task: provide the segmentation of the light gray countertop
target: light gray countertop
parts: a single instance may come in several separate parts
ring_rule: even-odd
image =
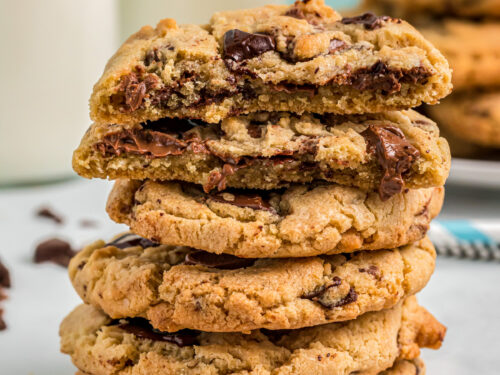
[[[2,237],[0,257],[11,271],[13,286],[8,292],[9,299],[2,302],[9,329],[0,333],[0,373],[7,375],[35,375],[74,374],[74,368],[67,357],[59,353],[58,326],[61,320],[79,301],[69,282],[65,269],[51,264],[34,265],[31,261],[35,244],[42,239],[54,236],[66,238],[77,248],[98,238],[107,238],[127,228],[110,222],[103,208],[111,183],[97,180],[91,181],[76,179],[59,184],[26,188],[0,190],[0,225]],[[420,293],[419,300],[441,321],[448,326],[448,334],[440,351],[423,350],[423,357],[427,364],[429,375],[451,374],[456,375],[492,375],[500,373],[500,264],[444,258],[438,258],[436,272],[428,286]],[[500,200],[498,191],[474,190],[468,188],[448,187],[446,202],[441,218],[500,218]],[[34,214],[38,207],[48,205],[65,217],[65,224],[60,226],[46,220],[37,219]],[[79,225],[80,219],[94,219],[98,225],[94,228],[84,228]]]

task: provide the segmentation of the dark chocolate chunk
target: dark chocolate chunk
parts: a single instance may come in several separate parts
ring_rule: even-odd
[[[274,40],[271,36],[263,34],[252,34],[236,29],[228,30],[224,35],[223,44],[223,55],[225,59],[230,59],[238,62],[258,56],[268,51],[276,49]]]
[[[265,200],[261,196],[254,194],[236,194],[230,193],[234,199],[225,199],[223,193],[216,194],[211,194],[208,198],[212,200],[218,202],[230,204],[240,207],[247,207],[256,210],[264,210],[276,213],[275,209]]]
[[[382,27],[384,22],[391,20],[393,19],[388,16],[377,16],[371,12],[367,12],[359,16],[353,17],[345,17],[340,21],[344,24],[362,24],[366,30],[373,30]],[[401,22],[400,20],[397,21]]]
[[[330,42],[329,49],[329,53],[332,54],[336,52],[337,51],[342,50],[347,47],[346,43],[344,41],[337,39],[332,39]]]
[[[226,269],[230,270],[235,269],[249,267],[253,265],[256,259],[248,258],[239,258],[235,256],[228,254],[216,254],[203,251],[194,251],[187,254],[185,258],[185,265],[199,265],[204,266],[209,268]]]
[[[36,215],[39,217],[46,218],[51,220],[58,224],[62,224],[63,220],[61,216],[55,213],[50,208],[46,207],[42,207],[37,211]]]
[[[111,242],[106,244],[104,247],[113,246],[120,249],[126,249],[124,248],[139,246],[143,248],[156,247],[160,246],[162,244],[157,243],[145,238],[139,236],[132,233],[127,233],[117,238]]]
[[[155,48],[147,52],[144,61],[144,65],[147,66],[151,65],[154,62],[158,63],[158,62],[162,61],[162,53],[157,49],[159,48]]]
[[[181,330],[175,333],[163,332],[153,328],[146,319],[138,318],[128,318],[125,322],[118,325],[123,330],[134,335],[139,338],[172,343],[180,347],[198,345],[198,338],[199,332],[187,329]]]
[[[401,130],[393,126],[377,126],[371,125],[365,130],[361,134],[367,142],[367,152],[376,155],[377,161],[382,168],[384,173],[379,186],[379,194],[381,199],[385,201],[394,195],[399,193],[403,190],[404,182],[402,175],[409,172],[413,164],[420,155],[420,152],[406,140],[404,135]]]
[[[357,294],[352,286],[348,293],[343,297],[339,300],[331,302],[324,298],[328,290],[333,287],[337,287],[341,285],[341,279],[336,276],[332,279],[333,283],[331,285],[318,287],[313,291],[303,295],[301,298],[308,299],[318,303],[324,307],[330,309],[343,306],[356,301],[357,299]]]
[[[262,137],[262,127],[256,124],[249,124],[247,127],[247,131],[251,138],[258,138]]]
[[[0,262],[0,287],[10,288],[11,284],[10,274],[8,270],[2,262]]]
[[[241,165],[234,165],[234,163],[227,163],[223,165],[223,166],[221,171],[212,171],[208,178],[208,182],[203,186],[204,192],[208,193],[216,187],[217,187],[218,191],[222,191],[226,189],[226,183],[227,178],[235,173],[239,169],[243,168],[249,164],[245,163]]]
[[[341,285],[341,279],[337,276],[336,276],[331,280],[333,281],[331,285],[326,286],[322,285],[316,288],[312,291],[305,294],[301,296],[301,298],[306,299],[310,299],[316,301],[317,298],[322,296],[328,289],[333,287],[337,287]]]
[[[367,268],[358,268],[359,272],[366,273],[367,273],[377,279],[379,279],[380,276],[378,267],[374,265],[371,265]]]
[[[348,293],[348,294],[338,301],[332,304],[324,304],[320,301],[317,302],[321,303],[324,306],[331,309],[334,308],[343,306],[357,301],[358,296],[356,292],[353,287],[351,287]]]
[[[131,73],[121,78],[118,90],[119,92],[123,92],[125,100],[125,103],[124,103],[129,111],[134,111],[138,109],[142,106],[147,91],[157,84],[158,79],[159,78],[152,74],[148,74],[144,77],[139,78],[138,73]]]
[[[73,250],[68,242],[55,238],[41,242],[37,247],[35,251],[34,258],[34,263],[52,262],[62,266],[67,267],[71,259],[77,252]]]

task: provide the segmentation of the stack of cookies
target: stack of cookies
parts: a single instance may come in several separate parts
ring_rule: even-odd
[[[128,225],[132,231],[107,242],[98,241],[75,255],[69,267],[71,281],[85,303],[74,310],[61,324],[62,349],[85,375],[122,374],[423,374],[420,347],[439,348],[446,330],[412,296],[426,285],[434,269],[435,250],[424,234],[441,207],[450,161],[449,148],[432,121],[409,109],[422,103],[434,104],[451,91],[450,70],[444,57],[411,26],[399,19],[366,15],[344,19],[320,0],[305,0],[290,6],[269,6],[255,9],[215,13],[209,25],[177,25],[173,19],[162,20],[155,29],[146,26],[128,39],[109,62],[91,97],[92,124],[74,155],[73,168],[84,177],[117,179],[106,206],[111,219]]]
[[[495,148],[500,150],[500,0],[465,1],[433,0],[366,0],[364,7],[393,16],[401,16],[410,20],[448,59],[453,70],[453,84],[456,91],[439,106],[428,107],[424,110],[439,123],[451,141],[452,151],[455,156],[470,157],[487,157]]]

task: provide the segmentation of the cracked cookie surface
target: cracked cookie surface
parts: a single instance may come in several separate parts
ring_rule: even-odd
[[[459,139],[476,145],[493,148],[500,148],[500,91],[471,91],[469,92],[458,92],[445,100],[438,106],[426,108],[427,112],[438,121],[441,127],[446,129],[446,132]]]
[[[419,358],[412,360],[397,360],[394,365],[390,368],[384,371],[379,373],[379,375],[425,375],[425,365],[423,361]],[[87,373],[86,373],[79,371],[75,375],[92,375]],[[366,373],[356,373],[359,375],[363,375]]]
[[[185,183],[119,180],[115,185],[108,199],[107,212],[114,221],[127,224],[134,233],[160,243],[181,246],[188,246],[214,253],[226,253],[246,258],[297,257],[353,252],[359,250],[374,250],[398,247],[423,238],[431,221],[440,211],[444,196],[444,188],[415,189],[394,196],[386,201],[382,201],[377,193],[366,193],[358,189],[329,184],[293,186],[285,190],[257,192],[251,191],[229,190],[223,193],[207,194],[194,185]]]
[[[446,59],[411,26],[402,20],[385,17],[366,16],[343,18],[320,0],[298,2],[291,6],[268,6],[259,8],[215,13],[208,25],[177,25],[173,19],[164,19],[154,28],[146,26],[129,38],[109,61],[102,76],[95,86],[90,102],[92,120],[102,123],[136,123],[167,117],[191,118],[214,122],[235,114],[259,111],[274,111],[352,113],[372,113],[398,109],[407,109],[423,103],[434,104],[451,91],[451,73]]]
[[[333,375],[347,375],[354,372],[374,374],[392,367],[397,360],[412,360],[418,358],[421,347],[439,348],[447,330],[429,313],[417,304],[416,299],[411,297],[393,308],[374,313],[368,313],[355,320],[344,323],[337,323],[291,331],[254,331],[250,334],[232,333],[210,333],[195,331],[185,331],[174,335],[152,331],[146,322],[135,320],[114,321],[92,306],[80,305],[62,322],[60,330],[62,351],[70,355],[76,366],[84,372],[103,375],[112,374],[160,374],[181,372],[187,374],[248,374],[271,375],[325,373]]]
[[[282,112],[260,113],[229,118],[217,124],[167,119],[137,125],[92,125],[73,157],[73,168],[84,177],[118,178],[186,181],[203,185],[206,191],[223,190],[227,187],[271,189],[295,183],[308,183],[314,181],[327,181],[368,190],[378,190],[381,197],[386,199],[406,188],[417,188],[443,185],[450,169],[450,156],[447,141],[439,135],[439,130],[435,123],[414,111],[404,111],[379,114],[342,116],[304,114],[300,116]]]
[[[175,331],[187,328],[213,332],[245,332],[256,329],[292,329],[354,319],[367,312],[390,308],[403,299],[421,290],[427,283],[434,269],[435,251],[428,238],[397,249],[303,258],[271,259],[252,259],[213,254],[189,248],[155,244],[132,234],[125,234],[109,244],[99,241],[78,253],[70,263],[69,272],[72,283],[84,302],[94,305],[113,318],[140,317],[147,319],[154,328],[164,331]]]

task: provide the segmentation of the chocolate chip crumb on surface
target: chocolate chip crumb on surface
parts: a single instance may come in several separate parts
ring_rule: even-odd
[[[0,287],[3,287],[8,288],[11,286],[11,282],[10,275],[9,271],[4,264],[0,261]]]
[[[57,224],[63,224],[64,221],[62,217],[58,214],[54,212],[51,208],[47,207],[41,207],[36,213],[37,217],[44,218],[51,220]]]
[[[71,248],[71,245],[67,242],[63,240],[57,238],[53,238],[42,242],[37,245],[33,259],[35,263],[52,262],[61,266],[67,267],[71,259],[77,252]]]

